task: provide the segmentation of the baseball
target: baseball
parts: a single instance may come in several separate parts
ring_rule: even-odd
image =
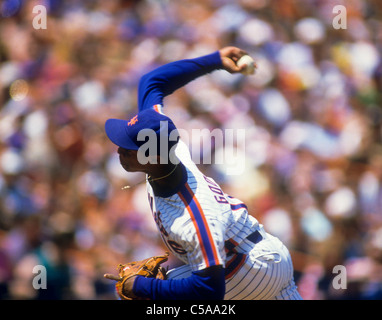
[[[245,64],[248,66],[241,72],[246,75],[251,75],[255,73],[256,65],[255,66],[255,61],[248,55],[243,55],[237,62],[237,66],[241,67],[244,63]]]

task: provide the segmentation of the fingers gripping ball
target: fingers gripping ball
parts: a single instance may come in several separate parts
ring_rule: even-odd
[[[243,65],[246,65],[245,69],[243,69],[242,73],[246,75],[251,75],[255,74],[256,69],[256,65],[254,60],[253,59],[253,58],[248,55],[243,55],[237,62],[237,66],[240,67]]]
[[[155,278],[165,280],[166,278],[166,270],[160,265],[168,260],[168,251],[164,255],[156,256],[151,257],[140,261],[131,262],[126,264],[119,264],[117,268],[119,273],[118,276],[110,274],[105,274],[104,276],[105,278],[117,281],[116,285],[116,289],[117,293],[121,299],[126,300],[137,300],[141,299],[133,294],[132,288],[134,280],[136,276],[141,276]]]

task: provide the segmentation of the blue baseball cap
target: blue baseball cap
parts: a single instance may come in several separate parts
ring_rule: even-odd
[[[168,150],[179,141],[179,136],[178,131],[172,120],[168,117],[160,113],[153,109],[145,109],[129,120],[117,119],[108,119],[105,124],[105,130],[108,137],[114,144],[125,149],[132,150],[138,150],[143,145],[148,142],[156,143],[157,153],[159,155],[161,148],[161,143],[166,142]],[[152,142],[148,140],[153,139]]]

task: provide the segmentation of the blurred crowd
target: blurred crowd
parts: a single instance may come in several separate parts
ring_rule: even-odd
[[[257,60],[257,74],[249,77],[217,71],[193,82],[165,99],[165,111],[180,128],[190,131],[195,128],[245,129],[245,138],[235,151],[246,162],[241,175],[227,175],[225,164],[200,165],[201,169],[220,183],[224,191],[243,200],[252,213],[269,232],[279,237],[290,248],[295,268],[295,280],[304,299],[382,299],[382,69],[380,56],[382,48],[382,8],[379,1],[345,0],[181,0],[67,0],[2,0],[0,4],[0,299],[115,299],[114,285],[103,279],[103,273],[114,271],[118,263],[141,259],[165,250],[151,215],[143,175],[124,172],[120,166],[115,147],[105,136],[104,123],[108,118],[128,118],[136,112],[137,83],[144,73],[167,62],[207,54],[228,45],[241,47]],[[33,289],[32,282],[37,275],[31,271],[37,264],[46,267],[47,289]],[[32,23],[37,14],[32,8],[42,4],[47,10],[47,29],[35,29]],[[346,9],[345,29],[335,29],[333,7],[342,4]],[[345,266],[346,274],[340,274],[334,266]],[[332,284],[342,275],[341,289]],[[171,257],[168,266],[176,266],[178,262]],[[226,151],[222,149],[200,151],[217,153]],[[188,142],[199,146],[200,141],[194,139]]]

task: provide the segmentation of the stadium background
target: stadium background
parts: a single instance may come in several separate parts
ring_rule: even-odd
[[[102,278],[103,273],[112,271],[118,263],[142,258],[164,251],[148,207],[142,175],[125,173],[120,169],[114,146],[107,140],[103,128],[105,120],[110,117],[125,118],[136,111],[136,87],[140,76],[158,65],[178,59],[209,53],[227,45],[240,46],[257,59],[259,67],[257,76],[231,75],[218,71],[187,86],[166,99],[167,112],[180,128],[245,128],[245,172],[239,176],[226,176],[220,165],[202,166],[206,173],[214,177],[227,192],[245,201],[251,211],[270,232],[280,237],[291,250],[296,271],[295,278],[304,299],[382,299],[382,163],[381,128],[382,110],[380,53],[382,49],[382,9],[378,1],[342,0],[265,0],[131,1],[125,0],[95,1],[37,1],[5,0],[0,5],[0,299],[115,299],[114,286]],[[40,4],[48,8],[47,29],[33,29],[33,7]],[[47,272],[47,289],[36,290],[31,287],[35,265],[45,265]],[[344,5],[347,10],[347,29],[335,30],[332,25],[334,5]],[[346,266],[347,289],[335,290],[333,266]],[[126,184],[137,185],[129,190],[120,190]]]

